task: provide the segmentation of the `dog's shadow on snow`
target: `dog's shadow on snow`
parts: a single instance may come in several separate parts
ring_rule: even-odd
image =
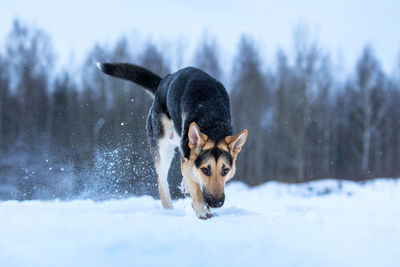
[[[212,212],[213,217],[217,217],[236,216],[245,216],[254,215],[258,215],[260,214],[254,212],[248,211],[244,209],[233,206],[231,207],[221,208],[215,209],[211,209],[211,214]],[[177,208],[170,210],[158,209],[155,213],[162,215],[168,216],[179,217],[184,217],[188,215],[188,212],[193,213],[194,216],[194,212],[193,210],[189,210],[185,208]]]
[[[162,209],[162,208],[158,210],[155,213],[166,216],[178,217],[182,217],[186,216],[186,213],[184,209],[176,208],[168,210],[169,209]]]
[[[234,216],[242,216],[255,215],[259,215],[259,214],[254,212],[248,211],[244,209],[233,206],[231,207],[224,208],[218,209],[212,209],[212,212],[213,216],[217,217]]]

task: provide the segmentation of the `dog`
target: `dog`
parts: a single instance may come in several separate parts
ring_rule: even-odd
[[[148,115],[146,124],[149,147],[155,166],[158,177],[159,194],[163,208],[173,209],[167,177],[175,148],[179,147],[181,158],[181,170],[185,186],[192,198],[192,206],[197,217],[201,219],[207,219],[213,217],[209,208],[218,208],[224,204],[225,196],[224,189],[225,183],[235,175],[237,155],[246,141],[248,133],[246,128],[236,135],[232,135],[231,109],[228,93],[221,83],[202,70],[192,67],[188,67],[162,78],[156,74],[140,66],[127,63],[97,63],[98,68],[106,74],[133,82],[145,88],[154,98]]]

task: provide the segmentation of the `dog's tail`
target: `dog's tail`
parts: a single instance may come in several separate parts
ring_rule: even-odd
[[[133,64],[125,63],[97,63],[97,67],[103,72],[109,75],[123,79],[131,81],[149,90],[153,95],[156,91],[158,86],[161,82],[162,78],[156,74],[142,67]]]

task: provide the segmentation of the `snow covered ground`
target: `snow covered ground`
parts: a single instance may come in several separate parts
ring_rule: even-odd
[[[340,182],[328,180],[298,185],[288,185],[276,183],[269,183],[253,189],[237,182],[228,185],[226,192],[227,199],[223,207],[214,211],[215,216],[205,222],[196,218],[190,206],[190,198],[174,201],[175,209],[171,211],[163,211],[159,201],[147,196],[100,202],[88,200],[77,200],[68,202],[52,201],[0,202],[0,266],[230,266],[400,266],[400,181],[381,179],[363,185],[350,182]]]

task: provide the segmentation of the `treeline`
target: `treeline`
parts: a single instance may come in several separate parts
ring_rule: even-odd
[[[134,62],[162,75],[176,71],[160,49],[151,41],[140,51],[132,51],[130,42],[124,37],[110,49],[96,44],[80,68],[68,66],[62,71],[54,72],[55,58],[49,37],[42,31],[15,21],[4,45],[4,53],[0,54],[0,199],[65,198],[77,196],[103,198],[145,193],[156,195],[156,178],[145,136],[145,121],[152,99],[142,90],[133,84],[105,76],[95,66],[96,61],[113,61]],[[258,47],[249,36],[242,35],[230,74],[224,73],[217,41],[207,37],[198,45],[192,64],[223,80],[231,96],[233,119],[236,132],[246,127],[249,131],[249,138],[239,158],[236,179],[255,185],[271,180],[287,182],[300,182],[323,178],[338,178],[360,180],[376,177],[400,177],[400,78],[384,74],[371,48],[367,46],[361,52],[353,73],[344,82],[337,79],[330,56],[307,38],[306,34],[299,34],[294,41],[294,50],[289,54],[278,50],[274,66],[265,66]],[[179,162],[176,158],[169,176],[174,189],[180,183]],[[177,190],[172,190],[175,196],[180,195]]]

